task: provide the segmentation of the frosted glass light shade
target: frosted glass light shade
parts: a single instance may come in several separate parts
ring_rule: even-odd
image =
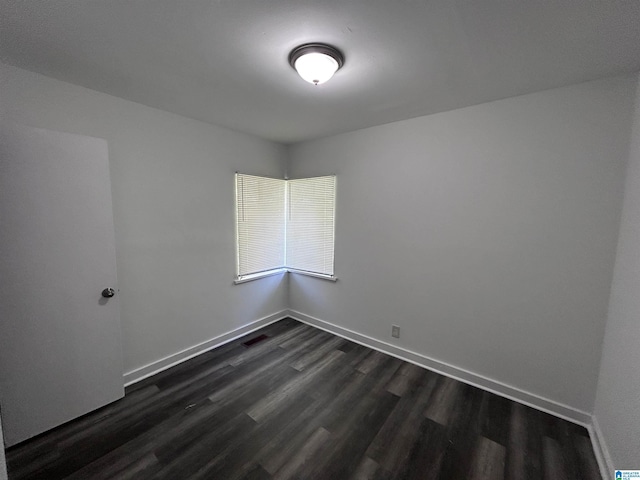
[[[305,81],[317,85],[327,81],[344,65],[344,58],[341,52],[336,48],[326,44],[312,43],[314,44],[306,44],[295,48],[289,55],[289,63]]]
[[[306,81],[316,85],[324,83],[332,77],[339,68],[338,62],[333,58],[328,55],[321,53],[308,53],[298,58],[294,63],[294,67],[300,76]]]

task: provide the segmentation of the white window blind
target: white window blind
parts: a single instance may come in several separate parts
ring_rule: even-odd
[[[291,180],[287,181],[286,255],[285,263],[287,268],[326,275],[333,276],[334,272],[335,203],[336,176],[319,177]]]
[[[237,238],[237,275],[240,280],[245,276],[277,269],[284,268],[285,250],[285,181],[276,179],[240,174],[236,174]]]

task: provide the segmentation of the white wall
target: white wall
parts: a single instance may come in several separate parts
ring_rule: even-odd
[[[300,276],[290,277],[290,304],[293,309],[318,318],[586,412],[592,412],[618,230],[635,76],[626,76],[552,90],[386,125],[291,146],[288,172],[291,178],[337,173],[336,283]],[[393,340],[390,335],[392,323],[402,326],[401,340]]]
[[[595,408],[595,415],[610,456],[610,468],[623,469],[640,469],[640,463],[640,83],[639,85],[626,181],[623,210],[609,308]]]
[[[235,272],[234,195],[234,174],[236,170],[248,173],[281,177],[284,171],[286,149],[280,145],[55,80],[30,72],[0,64],[0,105],[11,120],[33,126],[105,138],[109,145],[119,283],[121,297],[125,371],[142,366],[286,308],[288,287],[282,277],[273,277],[237,286],[232,285]]]

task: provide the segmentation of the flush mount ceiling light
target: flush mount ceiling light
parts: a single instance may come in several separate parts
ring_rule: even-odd
[[[328,81],[334,74],[339,69],[344,65],[344,58],[341,52],[336,48],[326,44],[314,43],[310,43],[299,46],[292,50],[289,56],[289,63],[305,81],[317,85]]]

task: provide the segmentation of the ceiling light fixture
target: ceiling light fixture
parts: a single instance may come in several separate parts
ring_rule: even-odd
[[[310,43],[299,46],[292,50],[289,56],[289,63],[305,81],[316,85],[321,84],[329,80],[344,64],[344,58],[341,52],[334,47],[326,44],[314,43]]]

